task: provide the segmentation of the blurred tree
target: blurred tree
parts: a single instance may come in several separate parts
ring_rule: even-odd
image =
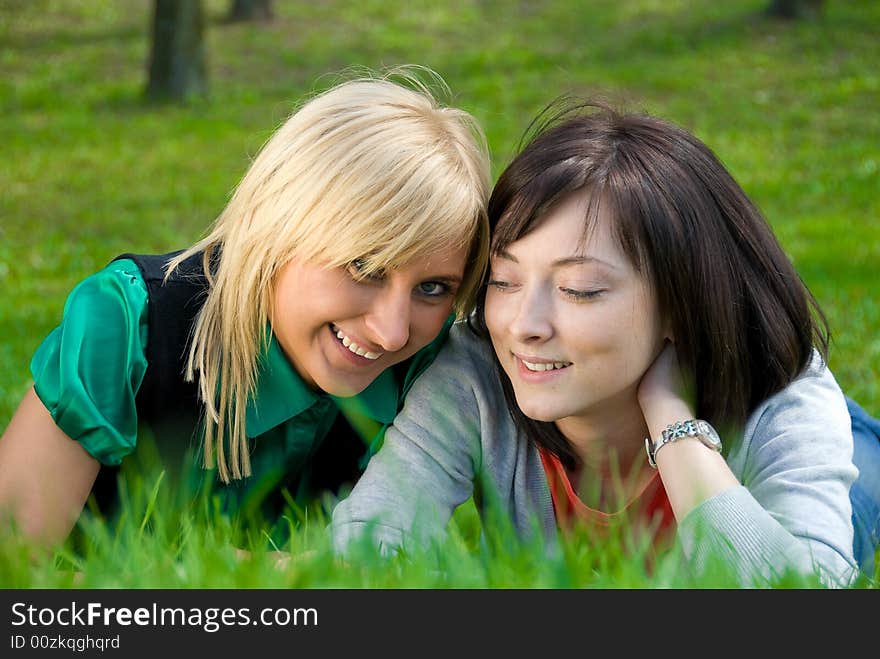
[[[207,80],[203,34],[204,30],[204,18],[201,0],[155,0],[152,34],[152,46],[149,65],[149,78],[146,93],[152,99],[185,100],[194,95],[204,95],[207,90]]]
[[[274,17],[271,0],[233,0],[227,19],[230,22],[259,20],[268,21]]]
[[[787,19],[796,19],[809,16],[814,17],[820,15],[824,4],[824,0],[771,0],[767,12],[770,16]]]

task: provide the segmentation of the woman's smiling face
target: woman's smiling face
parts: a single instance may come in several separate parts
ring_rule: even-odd
[[[308,386],[336,396],[352,396],[362,391],[384,370],[409,358],[435,338],[453,309],[456,293],[463,276],[468,249],[461,247],[438,252],[429,259],[372,276],[361,276],[358,261],[346,267],[330,268],[314,263],[295,259],[283,267],[277,276],[274,292],[274,313],[271,322],[273,332],[288,359]]]
[[[623,403],[637,403],[636,392],[640,380],[660,350],[664,337],[656,300],[646,279],[636,270],[613,237],[611,221],[602,203],[597,221],[585,242],[584,235],[589,197],[583,189],[567,196],[550,209],[536,228],[491,258],[491,271],[485,303],[485,318],[499,362],[511,381],[519,407],[527,416],[540,421],[558,421],[571,417],[587,417],[616,409]]]

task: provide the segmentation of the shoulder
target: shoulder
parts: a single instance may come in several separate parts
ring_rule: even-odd
[[[489,340],[477,336],[464,321],[458,321],[451,328],[448,340],[441,353],[446,361],[464,366],[469,371],[481,372],[487,367],[494,367],[493,349]]]
[[[204,271],[204,252],[195,252],[180,262],[169,272],[168,267],[183,251],[158,254],[124,254],[111,263],[108,268],[120,263],[129,264],[138,274],[142,283],[148,308],[147,324],[156,332],[159,328],[167,338],[162,341],[163,345],[170,345],[175,354],[180,354],[190,335],[192,324],[207,299],[210,283]]]
[[[102,269],[84,279],[70,292],[65,307],[65,318],[72,313],[83,313],[83,321],[98,321],[104,318],[122,313],[139,317],[147,303],[147,289],[142,275],[137,265],[131,259],[119,259],[113,261]]]
[[[116,258],[111,264],[123,261],[132,263],[139,271],[144,281],[148,283],[168,284],[189,283],[204,277],[203,266],[203,252],[200,251],[192,254],[178,264],[170,274],[166,277],[168,265],[185,250],[178,250],[163,254],[143,254],[125,253]]]
[[[763,455],[763,459],[779,459],[784,455],[788,461],[804,460],[805,464],[846,463],[851,462],[852,450],[851,421],[844,396],[832,372],[816,352],[805,370],[786,387],[760,404],[749,417],[744,428],[741,457]]]
[[[473,333],[466,323],[459,321],[451,327],[448,338],[432,363],[419,378],[407,398],[407,404],[413,410],[417,405],[435,409],[442,402],[455,405],[458,409],[491,408],[503,403],[503,394],[494,362],[491,344]]]
[[[149,295],[140,270],[132,260],[120,259],[112,262],[99,271],[86,277],[71,290],[64,305],[63,316],[59,325],[38,348],[37,355],[59,351],[65,354],[82,353],[81,358],[93,359],[110,351],[115,350],[142,352],[146,339],[148,320]]]
[[[439,353],[432,368],[436,373],[444,373],[443,377],[458,383],[462,386],[483,391],[501,390],[492,346],[488,339],[482,338],[475,334],[465,322],[459,321],[452,326],[447,341]]]
[[[747,425],[751,425],[756,432],[771,419],[777,423],[790,423],[800,425],[807,423],[817,423],[834,426],[849,425],[849,415],[843,393],[833,374],[818,353],[814,351],[811,361],[801,374],[783,389],[763,402],[752,414]]]
[[[80,388],[80,380],[90,374],[110,373],[116,366],[125,367],[126,359],[108,359],[110,355],[138,360],[143,356],[147,333],[148,298],[145,285],[136,265],[132,261],[118,260],[82,280],[68,295],[61,322],[39,345],[31,361],[31,370],[38,392],[47,408],[51,409],[44,396],[49,390],[49,384],[60,392],[69,387]]]

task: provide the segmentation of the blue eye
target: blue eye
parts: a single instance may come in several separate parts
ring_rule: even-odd
[[[430,281],[419,284],[417,288],[419,293],[427,297],[437,297],[445,295],[450,292],[450,287],[446,284],[439,282]]]

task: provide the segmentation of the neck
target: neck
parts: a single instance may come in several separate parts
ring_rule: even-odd
[[[649,432],[646,423],[634,392],[624,399],[602,401],[600,410],[582,415],[564,418],[556,422],[557,428],[569,442],[584,469],[610,476],[612,471],[624,476],[631,472],[633,466],[638,465],[644,456],[644,439]]]

